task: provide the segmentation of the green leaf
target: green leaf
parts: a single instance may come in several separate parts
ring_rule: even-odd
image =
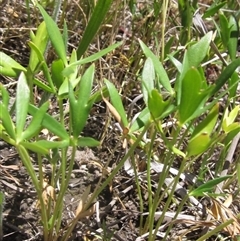
[[[72,88],[74,89],[79,83],[81,79],[81,76],[80,76],[76,78],[71,80],[71,82],[69,79],[65,78],[65,79],[60,87],[58,92],[58,96],[64,97],[67,93],[68,95],[69,90],[69,86],[67,85],[71,84]]]
[[[160,83],[170,94],[171,95],[175,94],[174,93],[174,91],[171,86],[168,76],[165,70],[162,65],[157,56],[155,56],[151,50],[140,40],[139,41],[140,45],[144,53],[147,58],[151,58],[152,61]]]
[[[166,58],[168,54],[169,56],[171,49],[171,48],[175,40],[175,36],[174,36],[170,37],[170,38],[167,42],[164,47],[164,58]]]
[[[42,154],[44,155],[49,154],[49,150],[45,147],[43,147],[37,143],[35,142],[23,142],[19,143],[25,148],[32,151],[36,153]]]
[[[228,146],[232,141],[235,136],[240,133],[240,125],[238,124],[239,125],[228,133],[227,134],[223,142],[224,147],[225,146]]]
[[[195,128],[192,134],[191,139],[193,139],[199,135],[204,133],[210,135],[212,132],[214,128],[218,117],[219,109],[219,104],[216,104],[211,110],[208,114],[206,118],[203,119]]]
[[[71,85],[69,82],[69,91],[70,111],[72,123],[73,135],[76,139],[79,136],[85,125],[90,112],[90,110],[92,106],[87,104],[89,100],[91,93],[94,75],[94,71],[95,69],[94,65],[91,65],[86,71],[81,79],[79,86],[78,98],[77,100],[75,99],[73,90]]]
[[[50,93],[55,93],[55,91],[50,88],[52,87],[50,87],[44,83],[39,80],[35,78],[33,80],[34,84],[35,84],[43,90]]]
[[[213,2],[213,3],[210,7],[206,9],[204,13],[203,18],[207,18],[211,17],[217,13],[218,13],[218,12],[226,3],[226,1],[222,1],[224,2]]]
[[[34,43],[30,41],[29,43],[28,43],[32,50],[33,49],[35,51],[38,57],[41,64],[44,75],[50,86],[51,90],[51,92],[55,93],[55,90],[52,80],[48,67],[43,55],[36,45]]]
[[[234,123],[234,122],[238,115],[239,114],[240,106],[235,106],[235,108],[229,113],[228,109],[226,109],[224,115],[222,125],[222,129],[227,133],[233,130],[239,126],[239,123]]]
[[[96,2],[96,6],[95,6],[91,17],[86,28],[81,41],[78,47],[77,51],[77,55],[78,59],[80,59],[87,49],[102,23],[107,13],[110,8],[113,1],[114,0],[99,0]]]
[[[90,147],[94,147],[99,146],[100,142],[92,138],[88,137],[80,137],[79,136],[78,141],[77,143],[79,147],[87,147],[85,146]]]
[[[111,101],[112,104],[117,111],[121,118],[121,122],[122,122],[124,127],[126,127],[128,126],[128,122],[125,111],[123,105],[122,100],[118,92],[115,87],[111,82],[106,79],[105,78],[105,82],[107,86],[109,94]]]
[[[228,21],[226,17],[223,13],[221,13],[217,16],[219,16],[220,24],[220,29],[221,39],[223,44],[227,49],[227,47],[229,40],[230,36],[230,32],[228,24]]]
[[[40,188],[39,181],[34,170],[34,168],[28,152],[24,147],[23,145],[17,145],[16,147],[19,154],[23,163],[27,170],[27,171],[31,178],[32,183],[33,181],[34,187],[35,187],[37,192],[41,194],[42,192],[42,190]]]
[[[191,16],[190,12],[191,14],[190,7],[190,2],[186,0],[179,0],[178,3],[178,8],[181,18],[181,23],[184,28],[186,28],[190,25],[191,21]]]
[[[239,78],[238,73],[235,71],[234,71],[230,79],[229,80],[229,97],[230,99],[236,97],[237,95],[238,86]]]
[[[80,60],[73,62],[64,69],[62,74],[66,77],[68,77],[73,73],[75,72],[76,68],[75,66],[80,65],[81,65],[92,62],[99,59],[100,58],[118,47],[123,44],[121,43],[123,42],[119,42],[117,43],[112,45],[90,56]]]
[[[8,92],[2,84],[0,82],[0,95],[2,98],[2,104],[6,106],[7,108],[9,104],[9,98],[10,100]],[[1,101],[0,103],[1,105]],[[1,111],[0,113],[1,115]]]
[[[186,63],[183,63],[183,67],[185,70],[185,71],[192,67],[194,67],[198,68],[201,63],[204,59],[207,54],[211,40],[212,40],[212,33],[211,31],[209,32],[195,44],[189,47],[189,48],[186,53],[187,57],[187,67],[186,65],[185,67]]]
[[[95,103],[97,103],[101,101],[102,100],[102,96],[106,98],[107,97],[109,97],[109,94],[106,86],[103,86],[103,87],[99,89],[99,90],[92,94],[89,100],[88,104],[93,105]]]
[[[228,25],[230,37],[227,46],[228,50],[231,60],[235,60],[236,58],[238,42],[239,32],[239,28],[238,23],[235,17],[231,15],[229,19]]]
[[[192,69],[188,70],[185,76],[182,81],[181,91],[180,96],[181,94],[181,98],[179,106],[179,118],[180,124],[183,124],[192,118],[193,114],[202,106],[203,101],[206,96],[207,95],[202,92],[202,80],[201,76],[196,68],[190,68]]]
[[[58,94],[59,96],[63,96],[68,93],[69,86],[68,85],[69,83],[67,82],[70,82],[73,89],[74,89],[79,82],[81,78],[81,76],[77,77],[78,75],[79,70],[79,66],[75,65],[71,65],[74,64],[77,60],[77,58],[76,51],[73,49],[70,59],[69,64],[70,68],[65,68],[61,73],[61,75],[66,77],[59,89]],[[67,72],[67,76],[66,74]]]
[[[12,58],[4,53],[0,51],[0,74],[4,75],[5,76],[14,77],[18,77],[21,71],[26,72],[27,70]]]
[[[40,140],[36,142],[34,142],[35,145],[45,149],[49,150],[57,148],[63,148],[68,147],[70,143],[69,144],[69,140],[57,141],[50,141],[44,140]]]
[[[227,175],[225,176],[216,178],[205,183],[201,185],[189,193],[189,196],[194,196],[198,197],[199,196],[203,196],[207,194],[205,193],[209,194],[207,193],[211,194],[214,188],[220,183],[232,177],[231,175]]]
[[[1,103],[0,104],[0,118],[2,122],[2,124],[5,130],[10,137],[15,140],[16,138],[15,131],[15,127],[8,110],[8,107]]]
[[[63,140],[69,140],[69,136],[64,127],[55,119],[48,114],[45,114],[42,123],[43,127],[47,128],[48,130],[54,134],[59,137]],[[37,113],[38,109],[38,108],[32,105],[29,105],[29,110],[28,108],[29,113],[33,116]]]
[[[137,117],[132,124],[130,128],[129,133],[133,133],[138,130],[139,130],[146,125],[149,121],[151,116],[150,113],[149,109],[147,107],[143,109]]]
[[[211,143],[211,139],[209,135],[205,133],[202,133],[190,140],[187,149],[187,155],[188,157],[195,156],[201,154],[206,151],[209,147]]]
[[[22,72],[19,77],[17,86],[16,101],[16,135],[17,140],[16,141],[18,142],[22,140],[22,134],[25,124],[27,116],[28,111],[28,107],[30,99],[30,92],[27,82],[25,74]]]
[[[60,59],[53,61],[51,66],[51,70],[52,78],[53,82],[58,89],[59,89],[62,84],[64,80],[64,78],[62,74],[63,68],[64,70],[64,65],[61,59]]]
[[[57,54],[62,60],[65,66],[67,66],[67,59],[66,55],[65,46],[62,36],[57,25],[54,21],[40,5],[39,4],[37,5],[45,21],[49,37],[55,50]]]
[[[230,63],[221,73],[219,77],[216,81],[216,84],[214,88],[211,92],[212,95],[218,92],[221,88],[229,79],[233,75],[235,70],[240,66],[240,58],[238,58]]]
[[[154,88],[155,73],[153,63],[151,59],[152,58],[147,58],[147,59],[144,65],[142,75],[142,91],[145,103],[147,104],[148,102],[148,98],[151,92]]]
[[[23,140],[27,140],[35,136],[40,130],[42,126],[42,123],[44,116],[45,115],[49,105],[49,102],[47,102],[43,104],[37,111],[29,125],[26,129],[22,134],[22,138]]]
[[[65,52],[67,53],[68,45],[68,30],[66,21],[64,20],[63,32],[62,36],[65,48]]]
[[[182,63],[172,56],[173,55],[168,55],[169,60],[172,62],[177,69],[179,73],[182,73],[183,69],[183,67]]]
[[[47,29],[46,31],[46,26],[45,22],[42,22],[38,27],[36,34],[36,36],[32,37],[32,41],[42,55],[44,54],[47,44],[48,38]],[[29,67],[32,73],[35,73],[37,67],[40,62],[38,56],[36,52],[31,49],[29,64],[28,68]]]
[[[154,118],[156,119],[160,117],[167,108],[169,105],[169,101],[163,101],[163,98],[161,94],[155,89],[153,89],[150,96],[149,95],[148,103],[148,107],[153,117]]]

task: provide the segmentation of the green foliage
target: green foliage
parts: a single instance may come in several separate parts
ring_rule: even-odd
[[[111,80],[105,79],[106,69],[102,68],[101,58],[118,48],[127,41],[111,44],[95,53],[87,51],[92,41],[101,27],[107,27],[103,23],[111,5],[117,13],[120,8],[111,0],[99,0],[86,3],[92,8],[86,13],[88,23],[80,41],[72,52],[68,53],[69,31],[66,22],[61,21],[63,26],[57,27],[57,19],[50,17],[44,7],[53,7],[54,12],[58,11],[61,1],[40,1],[43,6],[34,1],[44,20],[37,28],[36,32],[30,31],[30,57],[28,66],[24,67],[10,56],[0,50],[0,74],[18,79],[15,104],[11,106],[8,90],[0,83],[0,138],[16,148],[36,190],[39,202],[44,241],[67,240],[78,221],[93,212],[95,200],[106,187],[111,184],[115,176],[127,162],[132,164],[130,170],[135,179],[140,205],[139,214],[146,212],[146,206],[143,197],[147,194],[147,206],[149,213],[145,221],[140,214],[140,234],[149,232],[148,241],[157,240],[157,233],[172,205],[176,206],[174,219],[178,216],[194,197],[216,197],[216,186],[224,182],[234,180],[240,183],[240,166],[239,161],[233,164],[237,174],[222,176],[223,166],[234,138],[239,135],[240,129],[238,117],[240,108],[238,100],[237,89],[239,85],[239,73],[240,59],[236,57],[239,32],[239,21],[235,12],[229,14],[221,9],[234,4],[216,0],[203,14],[203,18],[213,18],[217,14],[220,18],[213,20],[218,32],[209,31],[203,36],[198,36],[192,25],[193,12],[198,8],[197,1],[178,0],[178,18],[172,18],[168,8],[173,3],[155,0],[149,8],[137,10],[138,3],[131,0],[127,1],[132,14],[132,38],[128,53],[124,53],[134,70],[124,72],[124,76],[131,76],[131,81],[122,80],[121,93]],[[103,100],[120,127],[125,153],[105,180],[99,184],[90,196],[90,186],[83,193],[81,203],[82,207],[66,228],[66,232],[62,232],[62,218],[64,206],[63,200],[68,188],[77,148],[98,146],[100,141],[84,135],[83,131],[95,103]],[[53,170],[51,184],[52,190],[56,189],[58,182],[60,186],[56,199],[52,197],[47,206],[43,197],[44,189],[43,167],[42,158],[46,157]],[[203,181],[199,186],[196,179],[181,200],[175,197],[175,192],[179,187],[179,180],[185,180],[184,175],[195,170],[196,166],[200,170],[195,176]],[[132,83],[142,91],[138,97],[143,99],[144,105],[138,105],[134,99],[129,107],[125,105],[125,98],[132,99],[128,94],[133,92]],[[220,72],[215,81],[210,81],[206,63],[215,63]],[[143,162],[146,166],[146,176],[142,179],[142,171],[138,170],[138,158],[135,154],[140,150],[145,154]],[[216,149],[220,151],[214,172],[207,168]],[[50,95],[56,100],[57,115],[49,114],[48,110],[51,102]],[[48,62],[47,57],[49,41],[53,48],[55,59]],[[43,92],[42,99],[39,104],[34,97],[34,88]],[[172,221],[165,228],[163,240],[167,240],[168,234],[176,220]],[[34,152],[39,169],[36,172],[29,154]],[[2,193],[0,193],[0,240],[2,227]],[[95,76],[100,76],[100,88],[95,93]],[[216,60],[213,54],[225,52],[224,59]],[[44,128],[53,139],[49,139],[41,132]],[[160,174],[153,181],[152,169]],[[161,218],[156,219],[156,214],[161,207]],[[137,25],[138,14],[145,16]],[[214,234],[222,230],[213,229],[210,233]],[[182,20],[180,29],[176,19]],[[138,31],[139,39],[135,41],[136,31]],[[118,67],[114,65],[109,67],[109,71]],[[69,108],[64,109],[64,103],[68,103]],[[159,39],[159,23],[162,27]],[[56,167],[59,159],[62,167]],[[224,106],[219,105],[224,98]],[[224,219],[221,225],[227,225]],[[25,1],[29,9],[29,1]],[[168,33],[174,30],[174,35]],[[71,150],[70,158],[67,154]],[[212,47],[214,42],[216,49]]]
[[[30,177],[37,192],[40,209],[44,240],[66,240],[70,232],[60,236],[63,205],[63,198],[67,190],[74,162],[74,158],[77,147],[95,146],[99,145],[99,141],[92,138],[82,136],[82,132],[90,113],[92,106],[95,101],[99,101],[100,92],[92,94],[93,83],[95,72],[95,64],[90,65],[82,75],[79,72],[80,66],[94,61],[118,47],[121,43],[115,44],[92,55],[78,61],[77,56],[77,51],[73,50],[69,59],[67,50],[68,36],[68,32],[66,23],[64,24],[63,35],[55,22],[40,5],[37,5],[44,19],[37,29],[36,34],[30,32],[31,40],[29,43],[31,50],[29,63],[26,69],[9,56],[0,51],[1,64],[0,71],[2,75],[18,78],[17,84],[16,103],[14,106],[16,121],[13,121],[12,113],[9,112],[9,96],[8,92],[3,85],[0,85],[0,94],[1,98],[0,107],[0,138],[10,144],[15,146]],[[54,202],[54,205],[46,205],[46,197],[44,197],[44,183],[42,169],[42,158],[46,157],[53,169],[51,185],[53,191],[57,186],[57,182],[61,182],[61,187],[58,194],[59,199],[54,199],[54,192],[47,202]],[[59,119],[47,113],[49,106],[49,101],[43,102],[40,106],[34,102],[33,93],[33,89],[34,85],[43,90],[45,95],[52,93],[57,101],[59,112]],[[79,53],[83,54],[87,48],[101,23],[96,21],[97,18],[93,16],[95,23],[94,30],[91,22],[87,29],[91,29],[91,34],[90,38],[84,38],[79,46],[84,46]],[[48,37],[58,57],[49,64],[45,58],[45,51],[47,51],[47,47]],[[36,153],[39,170],[39,175],[35,172],[30,156],[30,152]],[[51,153],[61,152],[61,169],[57,170],[55,161]],[[106,13],[111,4],[110,0],[101,13],[98,5],[96,10],[100,15],[103,20]],[[55,136],[54,140],[45,139],[40,133],[45,128],[50,134]],[[68,166],[67,164],[66,150],[72,146],[72,153]],[[68,112],[63,112],[63,99],[69,102],[70,107]],[[77,215],[68,229],[72,230],[79,218]],[[46,81],[39,80],[37,75],[42,71]],[[70,119],[69,126],[64,122],[68,115]],[[86,202],[86,207],[92,203]]]
[[[81,42],[77,50],[77,55],[78,59],[80,59],[84,53],[97,32],[107,13],[113,1],[114,0],[98,0],[95,7],[94,8],[92,15],[88,24],[86,28]]]
[[[228,176],[224,176],[222,177],[216,178],[205,183],[201,185],[197,188],[193,190],[188,194],[191,196],[202,196],[206,195],[206,192],[210,197],[211,195],[215,196],[213,191],[217,184],[218,184],[224,181],[225,180],[229,179],[231,177],[229,174]]]

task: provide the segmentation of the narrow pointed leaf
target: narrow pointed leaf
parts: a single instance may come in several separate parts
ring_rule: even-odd
[[[147,57],[151,58],[155,69],[156,74],[157,73],[160,84],[172,95],[174,94],[174,90],[172,88],[167,74],[165,70],[162,65],[157,56],[155,56],[151,50],[140,40],[139,41],[140,45],[146,57]]]
[[[96,2],[96,6],[94,8],[92,15],[86,28],[81,41],[78,47],[77,51],[77,55],[78,59],[80,59],[87,49],[91,42],[94,37],[98,31],[98,30],[102,23],[107,13],[110,8],[113,1],[114,0],[99,0]]]
[[[66,21],[64,20],[63,32],[62,36],[65,48],[65,53],[67,53],[67,52],[68,46],[67,48],[68,44],[68,29]]]
[[[210,194],[212,193],[214,188],[220,183],[232,177],[231,175],[226,175],[228,176],[219,177],[209,181],[201,185],[200,186],[189,193],[189,196],[204,196],[206,192],[207,193],[211,193]]]
[[[154,66],[152,61],[151,58],[147,58],[147,59],[144,65],[142,75],[142,90],[144,99],[146,104],[148,103],[148,97],[153,89],[154,89],[155,73]]]
[[[49,103],[47,102],[43,104],[37,111],[29,125],[26,129],[22,134],[22,138],[23,140],[27,140],[31,138],[40,131],[41,127],[42,127],[42,123],[44,116],[45,115],[49,105]]]
[[[42,69],[45,77],[49,84],[52,90],[52,92],[55,92],[55,90],[52,80],[48,67],[43,55],[36,45],[32,42],[30,42],[28,43],[32,50],[36,52],[37,57],[38,57],[40,62],[41,62]]]
[[[206,10],[204,13],[203,18],[207,18],[211,17],[219,11],[226,3],[226,1],[222,2],[219,2],[221,3],[215,2],[208,8]]]
[[[22,72],[19,77],[17,86],[16,103],[16,130],[17,138],[20,142],[21,139],[21,136],[23,131],[26,120],[30,98],[30,92],[27,82],[25,74]]]
[[[31,142],[21,142],[21,145],[25,148],[34,152],[37,153],[45,155],[49,154],[49,150],[45,147],[42,146],[35,142],[29,143]]]
[[[147,107],[143,109],[132,124],[130,128],[129,133],[133,133],[138,130],[145,126],[150,120],[151,117],[149,109]]]
[[[228,47],[228,50],[231,60],[235,60],[236,58],[238,42],[239,32],[239,28],[238,23],[236,19],[236,18],[231,15],[229,19],[228,26],[230,34],[230,35],[227,47]]]
[[[112,45],[94,54],[90,55],[90,56],[83,59],[81,59],[77,61],[71,61],[71,64],[66,67],[63,71],[62,73],[65,77],[69,77],[75,70],[77,65],[81,65],[92,62],[99,59],[100,58],[118,47],[123,44],[121,43],[123,42],[119,42],[117,43]]]
[[[216,104],[209,113],[206,118],[202,119],[204,120],[198,124],[195,128],[193,133],[192,134],[191,139],[192,139],[203,133],[210,135],[215,127],[218,116],[219,110],[219,104]]]
[[[88,137],[80,137],[79,136],[78,141],[77,143],[79,147],[94,147],[99,146],[100,142],[92,138]]]
[[[115,87],[111,82],[105,79],[105,82],[107,86],[111,102],[114,107],[117,111],[121,118],[121,122],[122,122],[124,127],[126,127],[128,126],[128,122],[124,108],[122,102],[122,100]]]
[[[2,84],[0,82],[0,95],[2,99],[0,103],[0,105],[2,101],[2,104],[6,107],[8,107],[9,103],[9,98],[10,100],[8,92]],[[1,111],[0,113],[1,115]]]
[[[215,87],[211,92],[211,94],[215,94],[231,77],[234,73],[234,72],[240,65],[240,58],[239,58],[235,60],[230,63],[222,72],[219,77],[216,81],[216,83]]]
[[[217,16],[219,16],[221,38],[222,44],[223,42],[224,47],[227,47],[229,41],[230,33],[228,23],[228,21],[225,15],[221,13]]]
[[[48,38],[47,29],[46,31],[46,26],[45,22],[42,22],[39,26],[36,33],[36,37],[34,34],[34,38],[33,36],[32,41],[38,49],[39,49],[40,53],[44,54],[47,44]],[[38,57],[36,52],[32,49],[30,54],[29,67],[32,73],[34,73],[40,61]]]
[[[3,76],[16,77],[20,74],[21,71],[26,72],[27,70],[12,58],[4,53],[5,52],[0,51],[0,74],[5,75]]]
[[[88,104],[88,102],[90,98],[92,87],[94,75],[94,71],[95,69],[94,65],[91,65],[86,71],[81,79],[79,86],[78,98],[77,100],[75,99],[73,89],[70,83],[69,84],[69,94],[70,108],[72,119],[73,136],[76,138],[79,136],[85,125],[90,112],[90,110],[92,106]]]
[[[48,130],[59,137],[63,140],[68,140],[69,138],[69,136],[65,129],[58,121],[48,114],[46,114],[45,113],[44,118],[42,123],[43,127],[47,128]],[[28,110],[31,115],[35,115],[37,113],[38,109],[38,108],[32,105],[29,105],[29,109]]]
[[[46,23],[46,25],[49,37],[55,50],[56,50],[57,55],[61,58],[65,66],[67,66],[67,60],[66,56],[65,45],[61,34],[59,29],[57,25],[54,21],[40,5],[38,3],[38,7]]]
[[[4,128],[7,133],[12,139],[16,140],[15,132],[15,128],[14,123],[13,123],[7,107],[7,106],[4,105],[0,103],[0,118],[2,122],[2,124]]]
[[[34,168],[28,152],[23,145],[19,145],[18,144],[17,149],[22,161],[28,172],[28,173],[30,176],[35,188],[36,188],[38,193],[41,193],[39,182],[39,181],[34,170]]]

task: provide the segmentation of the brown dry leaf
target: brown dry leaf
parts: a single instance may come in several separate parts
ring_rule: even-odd
[[[115,108],[107,99],[102,96],[103,99],[109,109],[109,110],[116,120],[120,125],[123,130],[124,128],[124,126],[122,122],[121,118],[119,114]]]
[[[223,223],[230,219],[233,219],[233,223],[225,227],[224,230],[229,233],[229,234],[232,238],[236,237],[236,235],[240,233],[240,221],[232,211],[232,210],[228,208],[232,202],[232,197],[230,194],[229,196],[225,202],[223,203],[225,204],[219,203],[221,202],[215,199],[212,199],[213,203],[213,207],[211,211],[210,209],[210,212],[214,218],[215,218],[222,223]]]
[[[80,199],[76,212],[76,216],[77,216],[82,212],[84,208],[84,204],[86,203],[88,196],[90,192],[90,184],[86,189],[82,195],[82,197]]]
[[[95,213],[96,209],[96,205],[95,204],[92,206],[87,210],[79,214],[76,218],[81,219],[79,218],[83,218],[89,216],[90,216]]]
[[[0,167],[4,169],[18,170],[20,169],[19,166],[15,165],[7,165],[9,166],[1,165],[0,163]]]
[[[227,199],[225,201],[223,205],[228,208],[232,203],[233,199],[231,194],[229,194]]]
[[[16,11],[15,12],[12,8],[8,7],[7,10],[8,15],[9,14],[11,14],[16,18],[20,17],[19,16]]]
[[[42,196],[44,203],[45,206],[48,206],[50,200],[53,201],[54,206],[55,206],[56,198],[55,191],[53,187],[49,185],[45,180],[43,183],[43,189]],[[40,208],[40,202],[38,199],[36,206],[38,208]]]
[[[211,209],[212,210],[207,209],[210,214],[217,220],[219,220],[220,217],[219,212],[219,207],[218,206],[214,201],[212,206]]]
[[[177,219],[170,222],[172,224],[179,223],[183,223],[192,225],[201,227],[205,226],[203,227],[211,227],[216,225],[214,221],[205,221],[197,220],[181,219]]]

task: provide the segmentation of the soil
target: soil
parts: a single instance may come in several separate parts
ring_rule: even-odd
[[[101,147],[95,148],[84,148],[78,149],[72,174],[67,194],[64,198],[64,213],[62,223],[63,230],[74,217],[80,198],[89,185],[92,192],[97,185],[99,181],[103,182],[108,174],[106,174],[102,171],[106,168],[109,174],[123,156],[125,151],[122,147],[122,141],[118,131],[114,129],[113,121],[109,116],[108,111],[104,103],[100,103],[95,105],[87,124],[83,132],[83,136],[89,136],[102,141]],[[120,170],[115,177],[111,185],[107,186],[99,196],[97,201],[100,208],[100,221],[97,221],[96,214],[85,218],[79,221],[72,234],[71,240],[87,241],[94,240],[111,240],[128,241],[139,240],[140,205],[137,193],[135,179],[124,170]],[[39,241],[43,239],[42,234],[42,227],[38,209],[36,192],[26,171],[14,147],[11,146],[0,140],[0,190],[4,192],[5,198],[3,209],[3,241]],[[24,66],[27,66],[29,58],[29,49],[27,45],[30,27],[27,21],[27,10],[25,6],[25,1],[18,1],[23,3],[22,4],[11,1],[0,0],[1,11],[0,22],[0,50],[11,56]],[[168,240],[178,240],[182,233],[188,230],[189,226],[182,222],[178,222],[170,232]],[[16,80],[0,76],[0,80],[7,88],[11,96],[11,100],[14,101],[16,89]],[[115,85],[121,86],[123,77],[131,79],[131,71],[126,71],[123,63],[115,74]],[[189,233],[188,240],[196,240],[205,228],[198,227]],[[75,33],[70,36],[69,51],[78,42],[79,38]],[[197,207],[186,206],[184,209],[186,214],[198,215]],[[239,197],[237,196],[232,206],[235,212],[239,212]],[[38,20],[34,18],[34,10],[31,14],[32,22],[32,29],[35,30],[35,24]],[[139,93],[139,88],[137,85],[131,95],[132,100]],[[145,211],[148,212],[148,196],[143,197]],[[124,34],[120,23],[119,30],[116,31],[116,38]],[[209,199],[199,200],[205,208],[209,205]],[[230,240],[227,234],[223,232],[220,237],[226,240]],[[72,29],[80,34],[82,30],[80,22],[77,29]],[[37,171],[36,157],[32,155],[32,160]],[[44,165],[47,176],[49,168],[47,161]],[[144,179],[141,183],[143,189],[147,189]],[[220,240],[220,238],[215,237],[208,240]],[[126,107],[129,103],[127,97],[125,101]],[[71,13],[70,9],[67,17],[71,17]],[[206,214],[202,214],[202,218],[206,218]],[[106,34],[105,38],[111,38]],[[153,180],[153,188],[156,183]],[[168,223],[167,218],[164,223]],[[107,126],[108,121],[111,124]],[[178,166],[177,160],[175,165]],[[174,211],[174,203],[172,207]]]

